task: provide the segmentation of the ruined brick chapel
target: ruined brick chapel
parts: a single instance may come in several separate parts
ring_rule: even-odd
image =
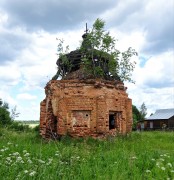
[[[43,138],[51,138],[55,139],[64,135],[68,135],[74,137],[92,137],[96,138],[98,137],[115,136],[119,134],[125,134],[131,132],[132,126],[132,102],[127,93],[126,92],[126,88],[120,80],[118,76],[111,76],[108,69],[108,65],[110,54],[106,53],[103,53],[96,49],[91,49],[90,44],[85,42],[88,35],[87,30],[83,36],[83,41],[80,49],[71,52],[59,57],[57,61],[58,70],[56,75],[46,84],[45,91],[46,96],[40,105],[40,133]],[[96,68],[101,67],[103,70],[103,75],[99,77],[96,70],[94,75],[92,68]],[[89,59],[86,67],[84,64],[85,59]],[[62,78],[59,80],[59,75]]]

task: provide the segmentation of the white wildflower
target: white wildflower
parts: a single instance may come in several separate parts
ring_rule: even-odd
[[[32,162],[29,158],[27,162],[30,164],[32,164]]]
[[[165,155],[160,155],[162,157]]]
[[[151,171],[147,169],[146,172],[146,173],[150,173]]]
[[[14,156],[18,156],[19,154],[19,152],[17,152],[13,153]]]
[[[11,145],[14,143],[9,142],[6,144]]]
[[[132,159],[136,159],[138,158],[134,156],[132,157],[130,158]]]
[[[165,160],[161,158],[159,160],[163,161]]]
[[[28,170],[24,170],[24,173],[27,174],[28,172]]]
[[[26,157],[31,156],[29,155],[31,154],[27,153],[23,155]]]
[[[23,163],[25,162],[23,160],[22,157],[19,156],[16,158],[16,162]]]
[[[156,164],[159,168],[160,164],[158,161]]]
[[[11,161],[11,157],[7,157],[6,159],[7,161]]]
[[[172,167],[172,164],[171,163],[167,163],[168,166],[171,167]]]
[[[174,173],[174,170],[171,170],[171,173]]]
[[[27,153],[27,150],[23,150],[23,153]]]
[[[153,158],[150,160],[155,161],[155,159]]]
[[[161,167],[161,168],[164,172],[166,168],[165,167]]]
[[[38,159],[38,162],[42,164],[43,164],[45,163],[46,162],[40,159]]]
[[[30,176],[34,176],[36,173],[36,171],[31,171],[29,174]]]
[[[2,149],[1,148],[1,152],[4,152],[6,150]]]

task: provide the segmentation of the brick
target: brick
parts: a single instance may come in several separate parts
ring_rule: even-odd
[[[48,83],[45,88],[46,97],[40,104],[40,133],[43,138],[53,138],[52,133],[59,135],[64,135],[68,134],[73,137],[83,137],[90,136],[95,138],[97,137],[102,138],[109,135],[114,136],[118,134],[123,134],[130,133],[132,128],[132,104],[131,99],[128,98],[128,94],[126,92],[126,88],[122,82],[116,81],[97,80],[91,79],[83,80],[74,79],[70,80],[53,80]],[[114,123],[112,126],[112,119]]]

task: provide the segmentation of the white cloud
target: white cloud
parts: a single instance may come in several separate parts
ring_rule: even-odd
[[[140,67],[140,62],[137,66],[133,74],[133,78],[136,82],[135,84],[125,83],[128,87],[128,92],[131,99],[132,97],[133,103],[133,104],[137,106],[139,108],[144,101],[146,105],[148,110],[148,116],[152,113],[154,113],[156,109],[170,108],[174,108],[174,63],[173,58],[174,60],[174,56],[173,52],[167,52],[149,58],[144,65],[145,66]]]
[[[18,100],[32,100],[37,99],[37,96],[26,93],[21,93],[23,94],[18,94],[17,97]]]
[[[92,21],[99,17],[106,21],[106,27],[117,40],[118,38],[117,46],[122,52],[131,46],[139,53],[139,57],[133,59],[138,63],[132,77],[136,81],[135,85],[127,83],[129,95],[133,100],[133,102],[138,108],[144,101],[149,110],[149,113],[153,112],[158,108],[170,107],[174,106],[174,90],[173,86],[174,80],[174,54],[171,48],[174,44],[171,33],[173,34],[174,29],[174,25],[172,20],[173,12],[172,8],[174,4],[172,0],[167,1],[163,0],[141,1],[136,0],[116,1],[97,1],[94,3],[89,3],[89,1],[84,1],[80,2],[79,6],[76,5],[77,1],[56,2],[52,1],[46,1],[43,3],[31,1],[23,2],[19,0],[12,3],[4,0],[0,2],[1,5],[0,12],[0,85],[1,83],[0,97],[8,102],[13,106],[17,104],[17,108],[21,114],[18,119],[39,119],[39,103],[44,97],[44,86],[52,77],[56,73],[57,47],[58,42],[55,38],[64,38],[65,44],[70,46],[70,50],[73,50],[80,46],[79,42],[84,31],[86,21],[89,29],[92,25]],[[65,16],[61,16],[65,11]]]
[[[174,85],[174,63],[173,59],[174,57],[174,53],[172,52],[167,52],[155,56],[149,57],[149,58],[144,66],[145,67],[141,67],[139,66],[135,69],[134,76],[135,80],[136,78],[136,82],[139,86],[144,87],[155,88],[166,87],[170,87]]]
[[[0,66],[0,78],[1,88],[5,86],[11,86],[16,85],[19,81],[21,77],[21,72],[20,74],[19,67],[17,65],[13,64],[6,64],[8,65]]]

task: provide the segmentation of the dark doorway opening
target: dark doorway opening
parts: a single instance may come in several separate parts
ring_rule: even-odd
[[[114,129],[115,129],[115,115],[113,114],[109,114],[109,130]]]

